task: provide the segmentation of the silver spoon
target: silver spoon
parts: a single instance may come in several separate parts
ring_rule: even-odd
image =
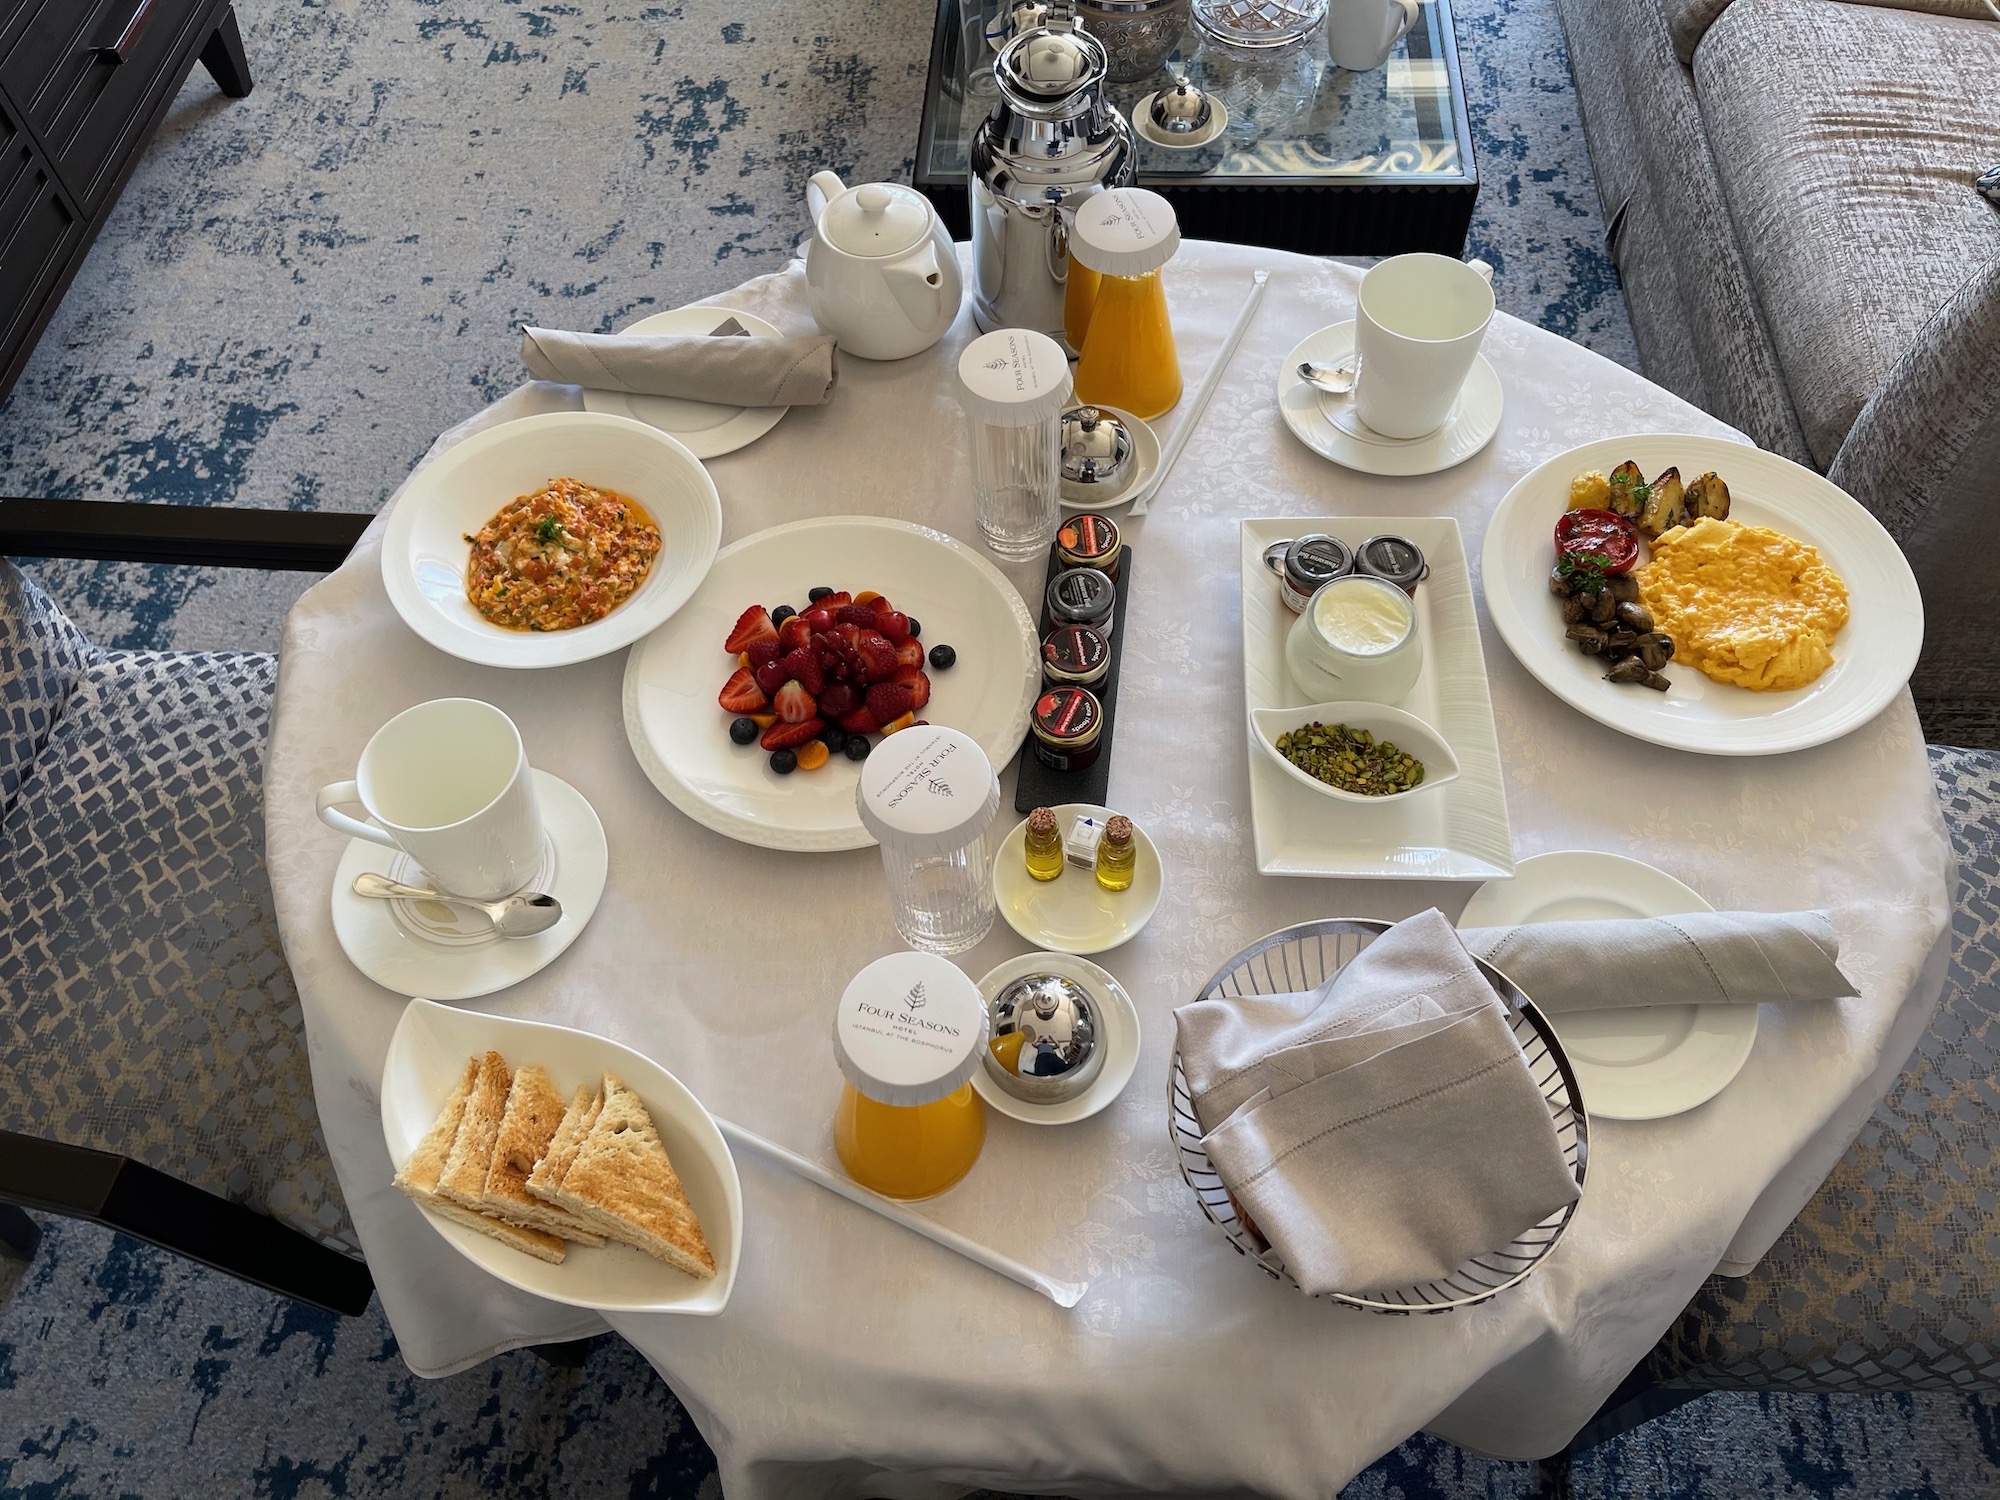
[[[354,877],[354,893],[365,898],[424,900],[437,901],[478,910],[485,914],[500,935],[509,938],[523,938],[544,932],[561,920],[563,912],[559,900],[545,893],[521,893],[496,901],[482,901],[406,884],[372,872],[363,872]]]
[[[1320,390],[1336,395],[1350,395],[1355,387],[1358,373],[1358,360],[1339,365],[1324,365],[1306,361],[1298,364],[1297,373],[1302,380]]]

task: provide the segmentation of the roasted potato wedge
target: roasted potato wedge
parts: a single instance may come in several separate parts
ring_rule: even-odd
[[[1617,515],[1636,522],[1641,514],[1647,499],[1647,488],[1642,473],[1635,463],[1628,460],[1617,467],[1609,477],[1609,493],[1606,507]]]
[[[1685,518],[1684,503],[1685,492],[1677,468],[1670,467],[1652,481],[1646,502],[1636,522],[1639,532],[1649,540],[1656,540],[1664,532],[1682,524]]]
[[[1726,484],[1712,471],[1700,476],[1686,488],[1685,509],[1690,522],[1702,519],[1727,519],[1730,512],[1730,495]]]

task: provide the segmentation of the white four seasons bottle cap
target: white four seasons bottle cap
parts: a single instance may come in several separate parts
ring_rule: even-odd
[[[1090,269],[1115,276],[1135,277],[1165,266],[1181,243],[1174,207],[1161,194],[1141,188],[1117,188],[1095,194],[1078,210],[1069,243],[1071,256]]]
[[[956,853],[988,828],[1000,804],[999,783],[987,755],[970,735],[944,726],[915,725],[883,738],[863,763],[855,795],[863,828],[891,851],[913,858],[936,858]]]
[[[945,1099],[968,1081],[980,1065],[988,1028],[987,1009],[978,986],[952,962],[938,955],[911,951],[891,954],[870,963],[850,980],[836,1008],[833,1030],[834,1051],[843,1076],[862,1095],[888,1105],[911,1108]]]
[[[1034,330],[1011,328],[995,330],[972,340],[962,352],[957,366],[959,402],[968,415],[993,427],[1029,427],[1060,414],[1070,402],[1073,387],[1067,355],[1052,337]]]

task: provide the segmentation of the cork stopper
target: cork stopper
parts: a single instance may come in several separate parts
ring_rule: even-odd
[[[1053,810],[1045,807],[1038,807],[1030,813],[1027,822],[1028,832],[1038,838],[1052,838],[1057,832],[1057,821]]]
[[[1121,848],[1130,844],[1133,838],[1134,828],[1132,821],[1124,815],[1114,815],[1105,823],[1103,835],[1104,841],[1111,846]]]

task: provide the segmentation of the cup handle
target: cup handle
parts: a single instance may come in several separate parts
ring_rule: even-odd
[[[1390,35],[1385,46],[1385,52],[1403,38],[1414,26],[1419,18],[1418,0],[1395,0],[1401,11],[1401,23]]]
[[[351,780],[322,787],[317,796],[317,815],[323,823],[337,831],[393,849],[401,848],[387,832],[372,822],[364,822],[337,810],[338,804],[359,804],[358,784]]]
[[[1475,258],[1465,263],[1490,284],[1494,273],[1493,267],[1482,259]]]

